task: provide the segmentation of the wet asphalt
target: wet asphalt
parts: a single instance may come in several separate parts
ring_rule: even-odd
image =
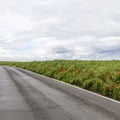
[[[87,92],[81,89],[78,89],[74,87],[67,85],[51,78],[46,77],[29,71],[20,69],[19,68],[4,66],[0,66],[0,120],[120,120],[120,104],[119,102],[115,102],[106,98]]]

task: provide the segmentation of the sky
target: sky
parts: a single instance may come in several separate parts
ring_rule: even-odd
[[[107,60],[120,59],[120,0],[0,0],[0,61],[28,61],[45,60],[64,59],[77,60]]]

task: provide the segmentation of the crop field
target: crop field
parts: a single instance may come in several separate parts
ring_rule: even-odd
[[[61,81],[83,88],[88,90],[117,100],[120,101],[120,61],[112,60],[114,61],[88,61],[70,60],[56,60],[52,61],[43,61],[37,62],[39,61],[31,62],[0,62],[1,65],[9,65],[19,67],[30,70],[37,73],[45,75],[49,77],[54,78]]]

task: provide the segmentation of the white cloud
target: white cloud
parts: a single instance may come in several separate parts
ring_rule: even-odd
[[[99,0],[101,1],[93,0],[50,0],[35,0],[37,1],[31,0],[0,0],[0,60],[35,60],[58,59],[120,59],[120,16],[120,0]]]

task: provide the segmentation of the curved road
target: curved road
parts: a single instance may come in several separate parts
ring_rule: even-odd
[[[1,66],[0,69],[0,120],[120,120],[120,102],[115,101],[105,97],[89,92],[85,90],[74,87],[73,86],[62,83],[50,78],[25,70],[13,67]]]

